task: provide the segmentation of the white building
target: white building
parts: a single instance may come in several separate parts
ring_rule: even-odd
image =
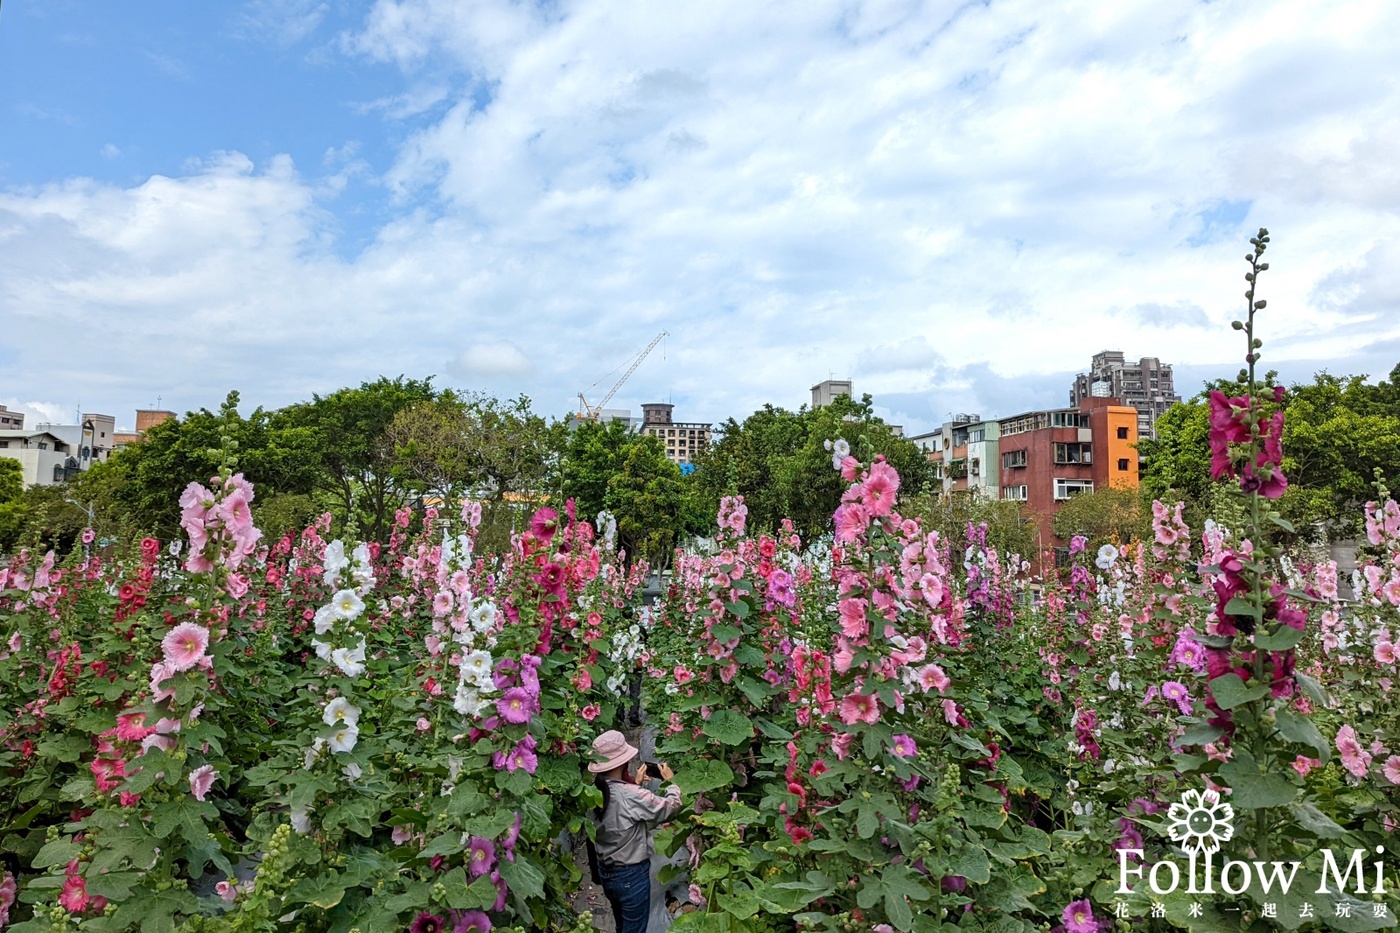
[[[22,471],[22,479],[25,486],[50,485],[65,481],[69,476],[77,473],[80,467],[73,448],[61,437],[46,430],[0,431],[0,456],[20,461]]]
[[[42,423],[36,425],[35,430],[45,431],[62,439],[71,449],[71,454],[78,462],[79,470],[86,470],[95,463],[106,461],[115,448],[116,436],[116,425],[114,416],[92,413],[81,414],[79,424],[65,425]]]

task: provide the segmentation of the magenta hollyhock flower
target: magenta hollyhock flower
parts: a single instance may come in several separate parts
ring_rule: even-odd
[[[147,713],[137,711],[118,714],[115,732],[118,739],[125,741],[140,741],[155,731],[155,727],[146,726]]]
[[[566,573],[561,565],[551,562],[544,566],[536,578],[539,583],[547,592],[556,593],[562,591]]]
[[[453,928],[453,933],[488,933],[492,928],[492,922],[486,914],[477,910],[471,910],[463,913],[459,916]]]
[[[495,866],[495,850],[494,843],[489,839],[473,835],[468,845],[467,860],[468,875],[474,878],[489,874]]]
[[[410,926],[410,933],[444,933],[446,924],[444,919],[437,915],[424,911],[419,914],[412,922]]]
[[[533,708],[533,701],[528,692],[522,687],[513,687],[506,690],[497,702],[497,712],[505,722],[513,724],[520,724],[528,722]]]
[[[185,622],[178,625],[167,634],[162,641],[164,660],[168,670],[175,672],[187,671],[199,664],[204,657],[209,643],[209,631],[203,627],[190,622]]]
[[[220,773],[210,765],[206,764],[192,771],[188,776],[191,793],[198,801],[203,802],[208,792],[211,788]]]
[[[558,528],[558,514],[553,508],[544,507],[535,512],[530,521],[530,534],[545,544],[551,541]]]
[[[917,755],[917,746],[913,738],[906,734],[897,734],[892,737],[893,745],[892,754],[898,757],[911,757]]]
[[[773,571],[768,578],[768,596],[773,602],[786,607],[791,607],[795,604],[796,595],[794,580],[791,574],[784,570],[779,569]]]
[[[534,749],[534,743],[532,737],[527,737],[528,747],[526,742],[521,743],[509,754],[506,765],[506,771],[524,770],[527,774],[534,774],[538,766],[538,759]]]
[[[1166,699],[1175,703],[1183,715],[1189,715],[1192,710],[1192,705],[1188,690],[1184,684],[1176,681],[1167,681],[1161,685],[1161,695]]]
[[[1065,926],[1066,933],[1097,933],[1100,924],[1094,919],[1091,903],[1087,898],[1069,904],[1065,909],[1062,916]]]

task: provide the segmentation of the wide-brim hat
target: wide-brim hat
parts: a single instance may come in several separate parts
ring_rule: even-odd
[[[595,754],[604,760],[588,763],[588,770],[594,774],[610,771],[628,762],[639,754],[639,750],[628,743],[624,735],[616,730],[608,730],[597,737],[594,741],[592,747]]]

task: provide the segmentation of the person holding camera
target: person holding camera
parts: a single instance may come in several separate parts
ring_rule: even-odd
[[[594,815],[598,879],[614,913],[617,933],[645,933],[649,920],[651,887],[650,868],[655,829],[678,813],[682,805],[681,788],[673,782],[673,771],[664,762],[657,766],[661,779],[670,782],[662,798],[640,786],[648,779],[648,764],[642,763],[634,778],[629,772],[629,763],[640,754],[619,731],[610,730],[599,735],[593,744],[593,752],[601,759],[588,765],[603,796],[602,809]]]

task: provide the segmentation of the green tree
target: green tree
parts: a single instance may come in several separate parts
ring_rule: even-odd
[[[1066,540],[1078,534],[1087,538],[1092,548],[1110,542],[1123,544],[1142,539],[1150,528],[1148,517],[1150,513],[1142,508],[1142,493],[1138,488],[1108,487],[1074,496],[1060,506],[1053,519],[1053,529],[1056,536]]]
[[[96,467],[75,483],[78,496],[102,505],[108,522],[133,531],[152,533],[166,541],[179,535],[179,496],[190,482],[208,483],[219,467],[225,442],[235,445],[239,471],[256,486],[258,518],[282,496],[305,496],[311,492],[317,460],[310,433],[278,424],[281,415],[258,408],[245,418],[238,413],[239,393],[231,391],[218,413],[203,409],[149,428],[141,442],[114,453],[107,464]],[[283,529],[265,528],[269,535]]]
[[[24,491],[22,466],[18,460],[6,457],[0,457],[0,504],[8,503],[18,498]]]
[[[874,413],[870,395],[858,400],[840,396],[829,405],[814,410],[804,407],[795,413],[768,405],[739,424],[731,419],[722,426],[719,439],[697,458],[696,480],[707,497],[716,502],[721,495],[744,495],[751,527],[774,531],[783,517],[790,517],[803,534],[810,537],[830,530],[832,516],[847,485],[833,466],[831,453],[825,448],[826,442],[844,438],[865,463],[882,454],[901,475],[901,498],[919,494],[932,480],[933,470],[925,455],[911,442],[898,436]]]
[[[620,469],[609,478],[605,494],[606,507],[617,517],[618,542],[632,558],[644,558],[655,566],[664,565],[681,537],[687,530],[685,526],[686,481],[677,465],[666,458],[662,444],[656,437],[636,436],[625,448]]]
[[[278,411],[273,425],[287,442],[287,449],[311,454],[309,477],[315,489],[331,497],[343,518],[355,517],[362,534],[373,541],[386,539],[394,511],[408,501],[412,493],[396,464],[394,446],[387,433],[396,416],[415,405],[436,400],[430,379],[407,379],[402,375],[392,380],[386,377],[331,393]]]

